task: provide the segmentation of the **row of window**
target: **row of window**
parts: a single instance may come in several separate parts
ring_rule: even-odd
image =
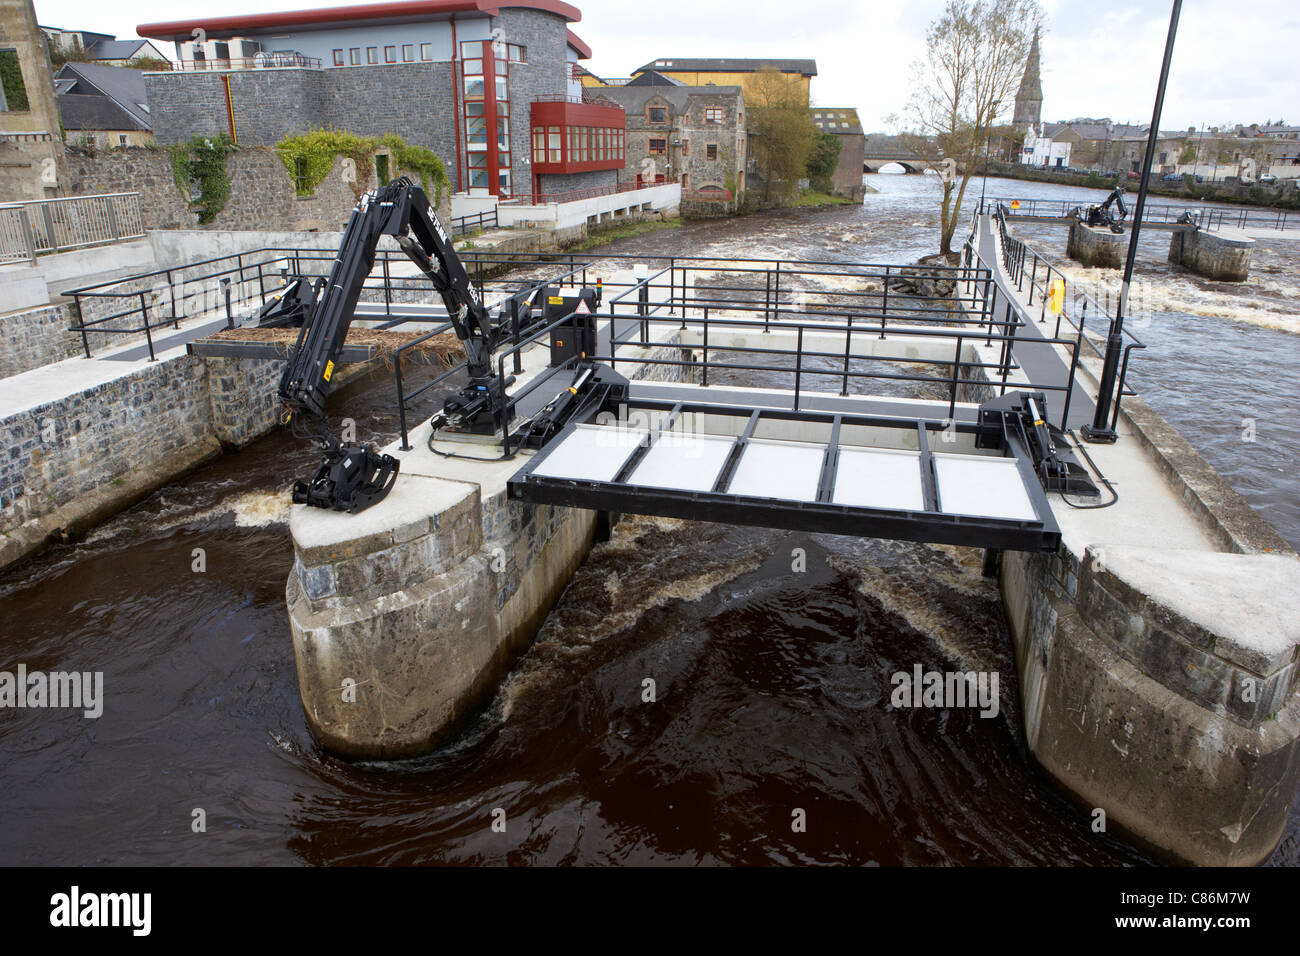
[[[667,151],[667,140],[663,138],[648,138],[647,152],[653,155],[665,155]],[[716,161],[718,157],[718,144],[706,144],[706,159],[710,161]],[[681,156],[689,156],[689,141],[683,140],[681,144]]]
[[[565,128],[557,126],[533,127],[533,163],[549,164],[599,162],[625,159],[625,130],[615,127],[567,127],[567,158],[564,154]]]
[[[383,63],[416,62],[416,51],[418,45],[418,61],[428,62],[433,60],[433,45],[429,43],[401,44],[399,61],[399,45],[387,45],[383,47]],[[333,49],[333,66],[363,65],[363,55],[365,65],[377,65],[380,61],[380,48],[378,46]],[[504,75],[507,62],[526,62],[527,47],[517,44],[497,44],[502,48],[497,57],[496,73]],[[465,59],[465,72],[482,74],[482,59],[469,60],[482,56],[482,41],[468,41],[462,44],[462,54]]]
[[[659,106],[648,106],[646,112],[646,121],[648,125],[667,125],[669,121],[669,112],[667,107]],[[708,107],[703,110],[703,119],[705,124],[712,125],[721,125],[725,123],[726,117],[726,109],[718,107]]]
[[[346,62],[344,49],[333,49],[333,65],[339,67],[347,65],[357,66],[362,64],[363,49],[359,47],[346,50]],[[416,62],[416,44],[402,44],[400,48],[401,52],[401,62]],[[383,47],[383,63],[398,63],[398,45],[388,45]],[[379,63],[379,46],[364,47],[365,65],[374,65]],[[418,47],[420,61],[432,61],[433,57],[432,43],[419,43]]]
[[[527,47],[523,45],[498,41],[491,41],[493,55],[495,59],[510,62],[527,62]],[[483,45],[484,41],[472,40],[461,42],[461,59],[466,60],[481,57],[483,53]]]

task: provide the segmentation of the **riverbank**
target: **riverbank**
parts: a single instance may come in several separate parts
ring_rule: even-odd
[[[1149,183],[1148,192],[1153,195],[1195,201],[1247,206],[1271,209],[1300,210],[1300,189],[1284,184],[1271,187],[1256,184],[1194,183],[1189,186],[1185,181],[1167,182],[1157,177]],[[1116,184],[1121,184],[1131,191],[1136,191],[1140,181],[1129,179],[1122,174],[1084,174],[1060,172],[1013,164],[991,163],[977,170],[977,175],[1049,183],[1055,185],[1107,190],[1113,189]]]

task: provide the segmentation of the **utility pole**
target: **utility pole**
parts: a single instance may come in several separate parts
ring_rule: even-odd
[[[1181,8],[1182,0],[1173,0],[1169,27],[1164,55],[1146,147],[1134,217],[1132,223],[1123,280],[1115,314],[1110,326],[1094,420],[1091,425],[1085,425],[1081,430],[1083,437],[1089,442],[1112,443],[1118,438],[1110,423],[1111,408],[1123,343],[1122,336],[1124,315],[1126,310],[1140,237],[1141,225],[1149,188],[1150,170],[1154,160],[1164,99]]]

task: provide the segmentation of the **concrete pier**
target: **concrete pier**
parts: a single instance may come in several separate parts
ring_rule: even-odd
[[[382,502],[355,516],[294,505],[289,522],[296,558],[286,589],[300,691],[309,724],[320,742],[335,754],[358,759],[389,759],[426,754],[457,731],[493,694],[518,654],[527,647],[593,544],[598,518],[596,511],[528,505],[506,499],[506,481],[526,463],[531,451],[501,462],[496,443],[437,439],[438,455],[428,448],[428,422],[411,432],[409,452],[394,443],[384,450],[402,461],[394,490]],[[676,329],[662,328],[663,343],[625,351],[630,358],[679,358]],[[544,343],[525,350],[517,390],[547,369],[549,351]],[[665,366],[620,365],[618,371],[630,379],[663,377]],[[604,277],[609,297],[632,282],[631,272]],[[669,276],[650,284],[652,301],[667,299]],[[636,303],[626,301],[616,309],[631,315]]]
[[[1136,396],[1123,401],[1116,444],[1086,446],[1102,473],[1113,481],[1120,496],[1111,507],[1084,511],[1052,499],[1064,541],[1056,554],[1003,553],[999,583],[1015,648],[1027,744],[1037,763],[1080,803],[1092,824],[1099,820],[1170,861],[1200,865],[1253,865],[1267,860],[1283,834],[1300,775],[1300,623],[1288,601],[1300,588],[1300,561],[1288,546],[1162,417]],[[1079,368],[1081,384],[1095,397],[1102,357],[1085,348]],[[998,262],[998,309],[1008,300],[1034,317]],[[981,253],[991,266],[997,261],[991,230],[981,237]]]
[[[1168,261],[1185,267],[1207,278],[1223,281],[1247,281],[1255,240],[1239,230],[1225,229],[1214,232],[1197,229],[1172,234]]]
[[[1067,255],[1086,266],[1117,269],[1121,268],[1128,241],[1128,233],[1112,233],[1109,228],[1089,226],[1077,219],[1070,222],[1067,244]]]

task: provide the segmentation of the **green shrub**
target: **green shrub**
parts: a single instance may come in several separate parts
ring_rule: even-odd
[[[352,159],[358,174],[354,188],[358,195],[370,185],[373,176],[374,156],[378,150],[386,148],[392,153],[395,171],[410,170],[418,174],[422,186],[431,196],[435,206],[441,202],[443,190],[450,186],[443,162],[429,149],[408,144],[399,136],[391,134],[375,137],[362,137],[342,130],[323,129],[285,138],[275,148],[294,182],[298,195],[311,196],[328,174],[339,155]]]
[[[199,213],[199,224],[208,224],[214,221],[226,204],[230,191],[230,179],[227,167],[227,156],[238,148],[227,134],[211,137],[196,136],[188,142],[168,147],[175,183],[191,208]],[[192,187],[197,185],[199,193],[197,198],[192,198]]]

